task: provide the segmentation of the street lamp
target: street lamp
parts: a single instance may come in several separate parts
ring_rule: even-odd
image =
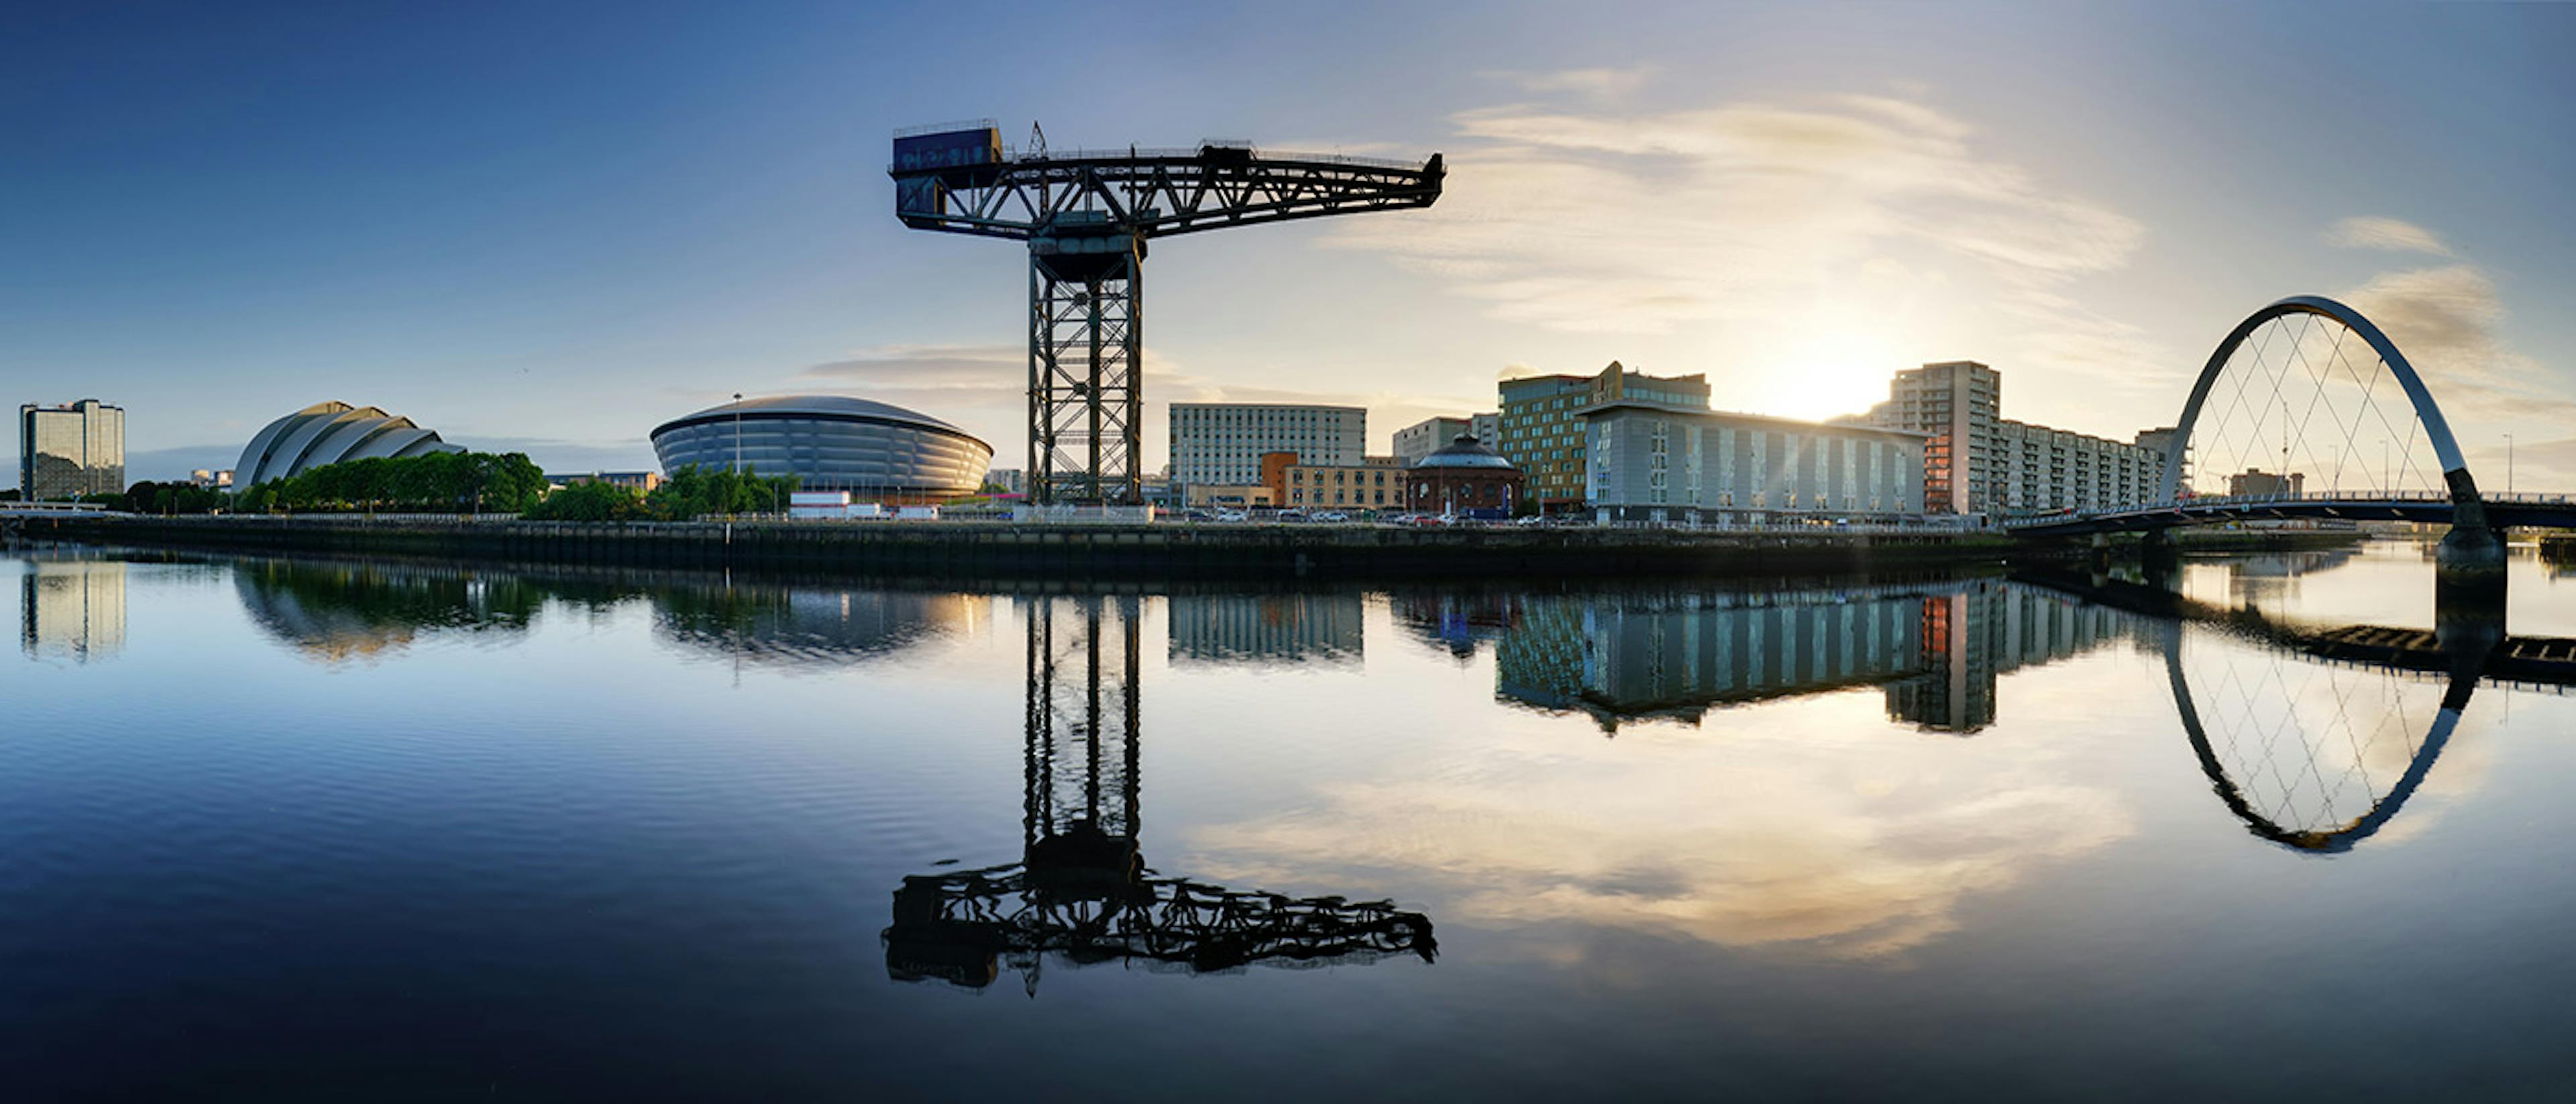
[[[2514,492],[2514,452],[2513,447],[2514,441],[2512,433],[2508,432],[2504,434],[2508,449],[2508,495]]]

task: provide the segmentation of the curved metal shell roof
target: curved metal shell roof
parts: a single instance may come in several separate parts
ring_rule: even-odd
[[[744,417],[804,417],[908,424],[985,443],[951,423],[908,409],[876,401],[837,395],[793,395],[749,398],[712,407],[670,421],[652,431],[654,436],[687,425],[734,418],[738,414]]]
[[[336,401],[312,405],[268,424],[247,445],[235,467],[235,486],[244,487],[291,476],[329,464],[368,457],[405,458],[435,452],[463,452],[461,447],[444,443],[437,434],[375,407],[360,408]]]

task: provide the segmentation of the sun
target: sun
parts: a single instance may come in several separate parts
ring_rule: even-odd
[[[1887,396],[1887,379],[1907,363],[1901,338],[1890,331],[1883,320],[1868,313],[1837,305],[1824,305],[1787,325],[1768,356],[1749,366],[1751,383],[1746,397],[1759,403],[1750,412],[1810,420],[1860,413]]]

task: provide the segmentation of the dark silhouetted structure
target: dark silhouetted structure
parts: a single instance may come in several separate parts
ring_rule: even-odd
[[[1438,153],[1421,164],[1308,154],[1264,154],[1245,142],[1210,140],[1192,149],[1048,151],[1039,137],[1028,150],[1005,152],[996,127],[987,123],[916,128],[894,136],[892,165],[898,218],[911,228],[1027,241],[1030,263],[1029,360],[1029,494],[1038,502],[1141,502],[1142,268],[1148,239],[1212,229],[1380,210],[1427,207],[1440,197],[1445,168]]]

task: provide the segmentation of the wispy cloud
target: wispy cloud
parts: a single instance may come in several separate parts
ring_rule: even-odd
[[[1655,74],[1655,68],[1647,64],[1622,67],[1588,67],[1533,73],[1499,73],[1495,75],[1509,80],[1524,90],[1536,93],[1569,93],[1597,100],[1615,100],[1634,94]]]
[[[2431,231],[2411,223],[2385,217],[2354,217],[2339,221],[2327,230],[2327,241],[2337,246],[2423,253],[2445,257],[2454,256],[2452,249]]]
[[[1799,945],[1822,957],[1880,959],[1928,944],[1961,926],[1960,915],[1974,897],[2008,888],[2046,865],[2109,845],[2136,830],[2115,794],[2052,776],[2062,769],[2035,761],[2003,766],[1980,778],[1976,793],[1934,792],[1920,780],[1942,778],[1938,743],[1883,744],[1871,758],[1822,756],[1746,734],[1719,766],[1693,755],[1694,731],[1621,733],[1622,750],[1657,760],[1650,766],[1556,755],[1496,755],[1467,785],[1436,773],[1327,787],[1317,803],[1288,813],[1203,829],[1191,836],[1193,866],[1212,877],[1257,884],[1295,884],[1314,876],[1315,856],[1329,856],[1343,885],[1365,870],[1459,913],[1526,926],[1560,922],[1658,932],[1729,946]]]
[[[2576,406],[2535,360],[2508,347],[2495,331],[2507,314],[2489,275],[2474,265],[2457,264],[2440,267],[2386,272],[2339,297],[2376,323],[2420,371],[2447,412],[2456,408],[2500,419],[2543,414],[2562,417],[2576,414]]]
[[[1914,100],[1883,96],[1845,96],[1797,105],[1754,103],[1648,113],[1513,106],[1466,112],[1453,120],[1471,144],[1454,152],[1448,190],[1437,210],[1417,218],[1352,221],[1328,239],[1338,246],[1383,252],[1485,304],[1493,317],[1565,331],[1648,333],[1711,321],[1752,329],[1782,324],[1868,279],[1912,271],[1886,256],[1899,249],[1937,261],[1947,255],[2015,298],[2010,315],[2024,326],[2021,352],[2075,358],[2129,375],[2143,364],[2170,374],[2159,350],[2132,326],[2076,307],[2054,290],[2076,277],[2124,267],[2146,237],[2141,224],[2102,205],[2048,186],[1991,148],[1963,121]]]

